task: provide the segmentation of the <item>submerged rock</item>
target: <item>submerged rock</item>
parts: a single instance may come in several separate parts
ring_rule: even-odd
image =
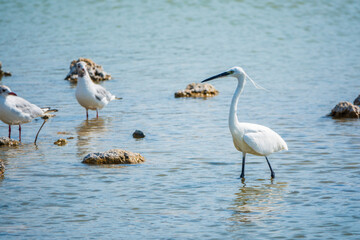
[[[112,149],[105,152],[91,153],[85,156],[82,162],[82,163],[93,164],[136,164],[143,163],[146,159],[138,153],[134,153],[120,149]]]
[[[175,97],[177,98],[182,97],[211,97],[215,96],[220,92],[214,88],[211,84],[207,83],[192,83],[188,85],[185,90],[180,90],[175,93]]]
[[[60,131],[58,132],[57,133],[57,134],[62,135],[70,135],[73,133],[64,131]]]
[[[360,107],[360,94],[354,101],[354,105],[359,105]]]
[[[76,63],[80,62],[81,61],[85,62],[87,65],[87,69],[91,79],[96,82],[107,80],[111,80],[111,75],[106,73],[103,69],[103,67],[102,66],[95,63],[90,59],[86,58],[80,58],[77,60],[73,60],[70,65],[70,70],[65,79],[70,81],[77,82],[78,74],[77,76],[76,67]]]
[[[0,137],[0,146],[16,146],[20,145],[20,142],[16,140],[8,138],[9,137]]]
[[[68,142],[66,139],[61,138],[59,139],[55,142],[54,143],[55,145],[62,146],[66,145]]]
[[[359,118],[360,116],[360,107],[356,106],[349,102],[340,102],[334,107],[329,115],[330,116],[336,118]]]
[[[7,76],[11,76],[11,73],[9,72],[3,71],[2,68],[2,64],[0,61],[0,78],[4,76],[7,77]]]
[[[0,159],[0,175],[4,173],[5,171],[5,166],[3,162],[4,161]]]
[[[145,136],[145,135],[142,131],[138,130],[136,130],[133,134],[133,138],[144,138]]]

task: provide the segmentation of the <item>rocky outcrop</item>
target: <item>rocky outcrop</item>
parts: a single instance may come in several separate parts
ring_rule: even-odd
[[[61,138],[59,139],[55,142],[54,143],[55,145],[62,146],[66,145],[68,142],[66,139]]]
[[[356,105],[360,106],[360,94],[354,101],[354,105]]]
[[[356,106],[349,102],[340,102],[332,109],[330,114],[328,115],[335,118],[359,118],[360,116],[360,107]]]
[[[134,153],[120,149],[112,149],[105,152],[91,153],[85,156],[82,162],[82,163],[91,164],[136,164],[143,163],[146,159],[138,153]]]
[[[11,73],[9,72],[3,71],[2,68],[2,64],[0,61],[0,80],[3,76],[8,77],[6,76],[11,76]]]
[[[5,166],[3,162],[4,161],[0,159],[0,175],[2,175],[5,171]]]
[[[20,142],[16,140],[8,138],[9,137],[0,137],[0,146],[16,146],[20,145]]]
[[[103,69],[103,67],[102,66],[95,63],[91,60],[87,58],[80,58],[77,60],[73,60],[70,65],[70,70],[65,79],[73,82],[77,82],[78,75],[77,74],[76,67],[76,63],[80,62],[81,61],[85,62],[87,65],[87,69],[91,79],[95,82],[97,82],[111,79],[111,75],[106,73]]]
[[[176,98],[183,97],[211,97],[215,96],[220,92],[214,88],[211,84],[205,83],[192,83],[188,85],[185,90],[181,90],[176,92],[175,95]]]
[[[145,136],[145,135],[142,131],[138,130],[136,130],[133,134],[133,138],[144,138]]]

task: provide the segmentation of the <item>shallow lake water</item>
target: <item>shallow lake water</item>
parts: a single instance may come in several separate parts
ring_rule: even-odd
[[[12,72],[13,76],[1,79],[0,83],[8,86],[20,96],[40,106],[50,106],[59,109],[57,116],[48,122],[40,134],[37,147],[32,144],[41,120],[22,125],[23,145],[14,148],[0,147],[0,159],[5,161],[6,171],[0,181],[0,239],[69,239],[302,239],[360,239],[360,120],[334,120],[326,116],[339,101],[354,101],[360,92],[360,6],[357,1],[344,0],[324,1],[249,1],[245,0],[183,1],[0,1],[0,58],[4,70]],[[248,82],[240,99],[238,113],[239,120],[268,126],[280,134],[288,144],[289,151],[276,153],[269,157],[277,177],[271,181],[265,158],[248,155],[245,182],[240,179],[241,155],[233,145],[227,122],[230,103],[237,81],[228,77],[211,83],[221,92],[217,97],[206,99],[174,99],[174,92],[185,88],[188,83],[197,82],[237,65],[243,67],[248,74],[269,91],[257,90]],[[87,56],[103,67],[114,78],[101,84],[124,100],[112,102],[101,111],[97,121],[95,112],[90,111],[90,119],[86,121],[85,111],[75,100],[75,86],[64,80],[71,60]],[[114,147],[140,153],[146,158],[145,164],[120,166],[89,166],[81,163],[84,156],[91,152],[105,151]],[[138,141],[131,137],[136,129],[142,130],[147,137]],[[73,137],[65,147],[53,145],[57,139]],[[0,122],[0,136],[7,136],[8,126]],[[13,126],[12,137],[17,138],[17,127]]]

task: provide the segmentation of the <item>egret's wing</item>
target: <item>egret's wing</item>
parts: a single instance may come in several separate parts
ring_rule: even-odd
[[[95,96],[100,102],[104,98],[108,101],[110,101],[114,99],[114,97],[111,93],[101,86],[99,85],[95,85],[96,87],[96,91]]]
[[[243,138],[246,143],[255,151],[258,153],[266,156],[274,152],[276,152],[282,150],[287,150],[287,146],[284,140],[275,132],[270,129],[266,129],[261,131],[245,133]]]
[[[20,97],[18,97],[16,98],[15,107],[15,111],[17,111],[23,114],[30,116],[31,118],[35,118],[43,115],[43,111],[37,106]]]

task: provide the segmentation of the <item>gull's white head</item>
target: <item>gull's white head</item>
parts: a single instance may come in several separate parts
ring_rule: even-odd
[[[86,63],[82,61],[81,61],[77,63],[76,64],[76,70],[79,77],[84,77],[84,76],[86,73],[87,72]]]
[[[202,83],[205,82],[219,78],[228,77],[234,77],[238,79],[240,81],[245,81],[246,83],[246,79],[249,79],[256,88],[267,90],[256,83],[248,76],[244,70],[240,67],[234,66],[236,67],[233,67],[224,72],[214,76],[206,79],[202,81]]]
[[[9,95],[18,96],[13,92],[12,92],[10,88],[4,85],[0,85],[0,96],[1,96],[5,97]]]

